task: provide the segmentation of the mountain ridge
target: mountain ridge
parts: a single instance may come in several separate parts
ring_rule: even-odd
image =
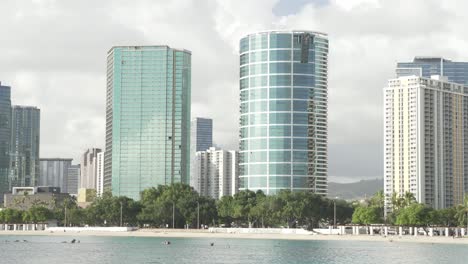
[[[363,180],[356,182],[348,183],[344,183],[328,182],[328,197],[333,199],[336,198],[347,200],[359,200],[367,198],[365,197],[370,197],[374,195],[377,191],[383,190],[383,179],[376,178],[376,179],[367,180]]]

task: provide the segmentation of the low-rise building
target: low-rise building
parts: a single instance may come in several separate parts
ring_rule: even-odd
[[[96,198],[97,192],[96,194],[96,189],[92,189],[80,188],[78,191],[77,203],[79,207],[85,208],[91,204]]]
[[[43,187],[13,187],[12,193],[4,194],[4,207],[9,208],[21,210],[27,210],[34,206],[42,206],[47,208],[51,210],[62,205],[65,200],[71,196],[66,193],[61,193],[59,187],[53,187],[45,186]]]

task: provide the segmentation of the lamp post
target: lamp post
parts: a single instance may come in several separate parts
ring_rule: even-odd
[[[172,212],[173,210],[172,215],[172,227],[174,230],[175,226],[175,204],[173,200],[172,204],[173,202],[173,206],[172,210],[173,208]]]
[[[336,200],[332,200],[334,201],[334,225],[333,227],[335,230],[336,226]]]
[[[123,204],[121,200],[120,203],[120,227],[122,227],[122,223],[123,217],[122,218],[123,214]]]
[[[340,198],[337,196],[336,196],[334,200],[333,198],[334,208],[334,218],[333,227],[335,230],[336,226],[336,200]]]
[[[64,225],[66,228],[67,224],[67,206],[65,202],[65,206],[64,219]]]
[[[464,209],[466,210],[466,235],[468,236],[468,209]],[[465,234],[461,235],[464,236]]]
[[[197,229],[201,228],[200,227],[200,205],[198,199],[197,201]]]

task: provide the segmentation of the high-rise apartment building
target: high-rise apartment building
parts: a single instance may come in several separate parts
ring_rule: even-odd
[[[268,194],[274,194],[281,190],[307,190],[323,195],[327,195],[327,93],[328,53],[328,39],[326,34],[309,31],[271,31],[252,34],[240,39],[240,97],[241,101],[239,170],[240,176],[240,190],[261,190]]]
[[[79,184],[80,174],[80,166],[79,164],[77,165],[71,165],[68,169],[68,173],[67,189],[69,194],[78,195]]]
[[[96,193],[98,197],[101,197],[104,191],[104,153],[106,152],[101,152],[97,154],[96,164],[97,168],[96,187]]]
[[[198,117],[191,120],[191,130],[190,135],[191,133],[190,144],[191,144],[190,151],[191,160],[190,165],[190,185],[195,187],[195,178],[196,170],[195,166],[196,158],[196,152],[201,151],[205,151],[209,149],[209,148],[213,146],[213,123],[212,119],[206,118],[200,118]]]
[[[150,187],[178,182],[189,183],[190,161],[190,118],[191,84],[191,53],[186,50],[173,49],[167,46],[125,46],[114,47],[108,52],[107,66],[106,141],[104,173],[104,186],[107,190],[110,186],[114,195],[123,195],[139,200],[141,191]]]
[[[68,175],[69,169],[72,165],[72,159],[54,158],[40,158],[40,174],[38,184],[38,186],[59,187],[62,193],[68,193]]]
[[[448,82],[445,77],[433,76],[433,78],[424,78],[416,76],[407,76],[389,80],[388,85],[384,90],[384,112],[385,116],[384,131],[384,190],[386,197],[387,212],[390,208],[392,193],[402,196],[407,192],[413,193],[419,203],[423,203],[437,209],[451,207],[462,203],[464,194],[468,189],[468,118],[468,88],[460,84]]]
[[[98,148],[90,148],[85,151],[81,157],[80,172],[80,188],[87,189],[95,189],[96,191],[97,183],[98,166],[97,158],[98,154],[102,151]]]
[[[11,88],[8,86],[4,86],[0,84],[0,203],[3,203],[4,193],[9,192],[9,176],[10,160],[11,128]]]
[[[9,187],[22,187],[37,186],[40,173],[39,153],[40,141],[40,111],[37,107],[23,106],[13,106],[12,109],[11,128],[10,165]]]
[[[215,199],[219,199],[223,196],[236,194],[238,187],[238,164],[237,166],[238,151],[217,150],[216,148],[212,147],[205,151],[200,151],[196,153],[195,165],[196,171],[194,175],[194,188],[201,196],[209,196]]]
[[[396,71],[397,77],[408,76],[416,75],[415,76],[430,78],[433,75],[438,75],[442,76],[447,77],[449,82],[457,83],[465,85],[468,85],[468,62],[456,62],[440,57],[415,57],[413,62],[401,62],[397,63],[397,67]]]

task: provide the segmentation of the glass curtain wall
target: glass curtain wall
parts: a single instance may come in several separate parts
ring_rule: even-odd
[[[124,195],[135,199],[139,199],[140,192],[147,188],[179,182],[189,183],[190,149],[190,103],[191,55],[190,51],[172,49],[166,46],[138,46],[134,47],[115,47],[108,53],[108,81],[107,122],[105,162],[105,176],[104,185],[107,190],[110,184],[114,195]]]
[[[274,194],[283,189],[294,190],[307,190],[326,195],[327,191],[327,70],[328,40],[325,34],[313,32],[293,31],[278,32],[277,31],[252,34],[240,39],[240,113],[240,155],[239,159],[240,189],[261,190],[268,194]]]

